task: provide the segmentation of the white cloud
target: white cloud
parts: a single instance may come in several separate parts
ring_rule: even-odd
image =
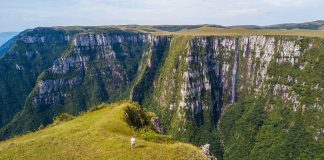
[[[307,0],[309,1],[303,0],[265,0],[265,3],[271,5],[269,6],[284,7],[297,7],[305,5],[307,3],[311,3],[312,0]]]

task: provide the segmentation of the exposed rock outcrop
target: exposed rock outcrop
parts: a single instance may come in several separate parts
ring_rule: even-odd
[[[38,91],[34,98],[33,99],[33,106],[36,107],[42,107],[59,105],[63,103],[64,99],[72,95],[64,93],[64,89],[69,88],[67,89],[71,89],[81,84],[83,80],[82,79],[81,77],[74,77],[70,79],[60,79],[50,80],[40,81],[38,84]]]
[[[164,124],[161,123],[159,118],[157,117],[152,117],[151,120],[150,119],[152,125],[156,131],[160,134],[166,134],[166,129],[164,125]]]

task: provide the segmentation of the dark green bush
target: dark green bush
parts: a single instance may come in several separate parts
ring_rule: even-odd
[[[141,131],[140,137],[145,140],[154,142],[159,143],[169,143],[173,142],[172,138],[170,136],[162,135],[156,133],[152,131],[143,131],[142,133]]]
[[[71,115],[67,113],[63,113],[57,116],[53,119],[53,125],[55,125],[60,124],[60,123],[69,121],[74,119],[74,116]]]
[[[125,114],[124,119],[128,125],[129,125],[137,129],[143,128],[145,126],[149,125],[149,120],[142,108],[141,108],[137,106],[127,106],[125,110]]]
[[[101,103],[101,104],[90,108],[89,111],[91,112],[105,108],[107,105],[106,103]]]

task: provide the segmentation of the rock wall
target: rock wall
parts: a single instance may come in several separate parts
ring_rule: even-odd
[[[27,97],[34,87],[38,76],[45,70],[49,68],[53,63],[53,61],[61,57],[63,52],[69,47],[69,40],[64,37],[71,35],[63,30],[56,30],[44,28],[37,28],[32,30],[26,30],[18,35],[10,41],[10,48],[7,48],[0,61],[0,129],[7,124],[13,119],[15,115],[23,109]]]
[[[153,95],[135,99],[134,100],[141,102],[146,100],[152,103],[152,98],[156,103],[153,104],[169,110],[176,113],[176,117],[185,123],[188,122],[188,117],[198,125],[207,125],[216,127],[217,122],[227,105],[236,102],[241,102],[262,95],[278,95],[286,102],[290,101],[292,105],[286,105],[295,111],[300,107],[309,108],[316,106],[319,112],[323,110],[323,104],[319,105],[315,102],[312,104],[301,104],[298,99],[298,94],[291,90],[286,86],[277,81],[277,77],[270,76],[268,72],[270,67],[275,65],[280,67],[280,65],[287,64],[292,66],[297,65],[299,57],[313,46],[310,41],[305,49],[301,49],[300,43],[304,39],[300,37],[260,36],[222,37],[206,36],[208,37],[195,37],[191,39],[184,40],[178,37],[172,37],[170,44],[170,48],[166,60],[174,62],[161,67],[160,73],[156,73],[155,78],[143,78],[154,82],[150,90]],[[173,53],[173,45],[182,46],[182,50],[176,50],[176,54]],[[273,80],[278,82],[272,85],[267,82]],[[301,64],[307,64],[306,61]],[[143,92],[142,89],[137,92]],[[180,126],[177,130],[181,130]]]
[[[34,107],[41,106],[47,106],[64,105],[64,101],[68,101],[71,96],[70,90],[74,88],[79,88],[86,84],[87,78],[94,81],[91,74],[96,74],[100,75],[100,79],[103,83],[103,90],[110,93],[120,88],[129,86],[134,76],[130,75],[127,70],[127,66],[124,65],[124,61],[128,59],[134,58],[132,54],[138,54],[137,57],[141,57],[142,51],[139,53],[129,53],[135,51],[113,47],[127,45],[131,43],[144,49],[144,45],[148,42],[151,37],[146,35],[120,35],[98,34],[79,34],[73,40],[73,48],[70,54],[55,61],[52,67],[45,71],[45,73],[37,85],[37,90],[34,96],[33,105]],[[134,66],[129,66],[136,68],[138,64],[135,62]],[[90,91],[84,90],[87,92],[92,92],[90,87]],[[121,57],[124,60],[117,59]],[[108,100],[109,96],[104,98]],[[100,64],[100,68],[96,66]],[[131,48],[133,46],[126,46]],[[64,77],[62,78],[55,78],[57,77]]]
[[[73,34],[69,32],[55,37],[69,44],[44,70],[40,70],[34,82],[34,87],[28,90],[29,96],[24,99],[23,114],[18,115],[7,128],[2,129],[1,133],[9,133],[11,128],[16,131],[12,133],[20,133],[35,129],[40,125],[50,123],[54,116],[62,112],[77,114],[99,103],[107,101],[114,101],[130,97],[133,100],[158,113],[164,123],[175,133],[179,131],[187,132],[193,127],[211,130],[216,129],[220,118],[228,105],[245,101],[260,96],[279,96],[291,110],[296,111],[300,108],[304,110],[311,109],[323,112],[323,103],[320,99],[304,101],[304,95],[293,89],[297,88],[291,85],[310,87],[317,92],[323,93],[323,84],[306,84],[293,75],[289,77],[282,77],[275,74],[274,68],[288,66],[297,68],[301,71],[307,70],[311,62],[306,60],[304,54],[315,47],[320,48],[323,43],[321,39],[312,39],[300,37],[272,36],[240,36],[236,37],[212,36],[161,36],[135,32],[119,31],[79,31]],[[51,36],[45,36],[41,34],[32,35],[28,32],[17,37],[19,42],[33,46],[44,46],[53,47],[60,43]],[[22,54],[27,59],[32,59],[33,55],[41,54],[45,50],[31,48],[23,52],[19,50],[10,54]],[[17,71],[29,71],[20,61],[14,63]],[[270,104],[264,107],[270,110],[274,106]],[[27,118],[31,121],[23,121]],[[14,127],[19,123],[20,127]],[[6,135],[5,138],[12,135]]]
[[[51,122],[54,117],[60,113],[65,112],[77,115],[81,112],[101,103],[109,101],[112,102],[128,98],[131,85],[135,78],[142,55],[147,51],[148,44],[151,40],[151,36],[146,34],[140,34],[129,32],[107,32],[103,33],[80,33],[67,38],[70,40],[70,46],[63,52],[61,57],[56,59],[51,66],[42,72],[38,77],[35,85],[26,99],[22,110],[23,114],[17,115],[1,132],[6,134],[4,138],[12,134],[25,132],[29,130],[37,129],[40,124],[46,125]],[[48,43],[47,38],[26,36],[22,36],[22,41],[36,45],[45,45]]]

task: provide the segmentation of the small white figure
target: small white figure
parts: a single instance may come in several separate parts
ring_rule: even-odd
[[[131,149],[133,150],[135,147],[135,143],[136,141],[134,137],[132,137],[130,141],[131,141]]]

